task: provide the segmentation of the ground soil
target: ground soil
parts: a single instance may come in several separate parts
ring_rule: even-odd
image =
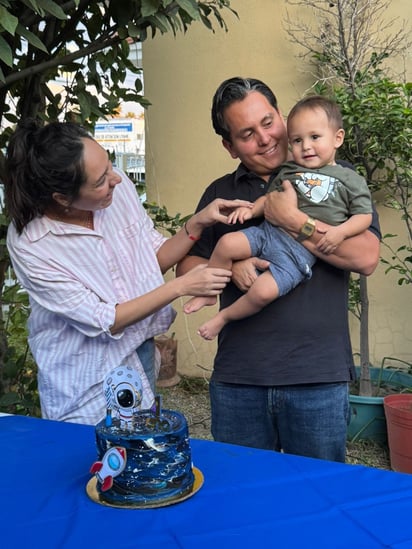
[[[174,409],[183,413],[187,419],[189,427],[189,433],[192,438],[206,439],[212,440],[210,429],[210,409],[207,379],[199,378],[181,377],[180,382],[172,387],[165,388],[158,387],[157,391],[162,397],[162,406],[165,408]],[[388,448],[369,441],[360,441],[353,443],[347,443],[347,463],[365,465],[382,469],[390,470],[390,466]]]

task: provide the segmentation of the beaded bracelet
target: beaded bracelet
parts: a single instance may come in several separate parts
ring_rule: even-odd
[[[197,237],[190,234],[187,228],[187,222],[185,222],[183,226],[186,233],[190,240],[195,241],[201,240],[200,239],[200,237]]]

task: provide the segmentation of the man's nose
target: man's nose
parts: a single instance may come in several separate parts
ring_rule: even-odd
[[[270,140],[270,136],[268,132],[266,130],[262,129],[257,133],[257,140],[259,145],[266,145]]]

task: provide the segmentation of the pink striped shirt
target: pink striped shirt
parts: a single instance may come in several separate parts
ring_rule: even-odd
[[[119,171],[123,181],[115,189],[111,206],[94,213],[94,231],[78,226],[52,220],[45,216],[31,221],[19,237],[13,224],[9,226],[7,244],[15,272],[23,288],[28,291],[31,307],[29,322],[29,344],[38,367],[38,382],[43,417],[79,423],[95,424],[105,416],[105,402],[102,385],[105,374],[120,364],[128,364],[137,368],[142,378],[144,393],[142,407],[150,407],[153,401],[153,394],[135,350],[146,339],[165,332],[175,318],[175,311],[169,306],[114,335],[109,332],[114,322],[116,305],[146,293],[163,284],[164,280],[155,255],[165,239],[154,227],[139,200],[133,183]]]

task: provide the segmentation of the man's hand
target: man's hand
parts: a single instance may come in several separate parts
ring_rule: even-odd
[[[244,292],[248,291],[251,286],[258,276],[257,271],[263,271],[267,270],[269,266],[269,262],[265,260],[254,257],[248,259],[234,262],[232,268],[232,280],[239,289]]]
[[[308,216],[298,209],[297,197],[296,193],[290,181],[285,180],[282,185],[283,187],[283,192],[275,191],[267,194],[264,207],[264,214],[266,219],[273,225],[281,227],[293,236],[296,236]]]

